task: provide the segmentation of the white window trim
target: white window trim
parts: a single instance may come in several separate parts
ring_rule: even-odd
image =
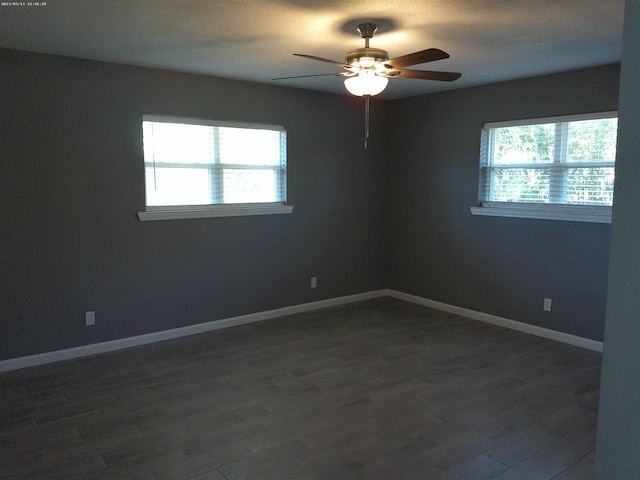
[[[569,205],[547,204],[531,204],[521,203],[517,204],[508,202],[483,202],[482,206],[478,207],[470,207],[471,215],[485,216],[555,220],[586,222],[597,223],[611,223],[611,217],[612,207],[604,206]]]
[[[283,214],[291,214],[294,206],[279,202],[277,203],[242,204],[183,205],[171,206],[146,206],[145,211],[138,212],[138,220],[143,221],[151,221],[185,219],[264,215]],[[219,121],[188,117],[182,117],[155,115],[143,115],[143,121],[151,121],[175,123],[184,123],[194,125],[247,128],[285,131],[285,127],[280,125],[260,124],[252,123]],[[242,168],[250,168],[252,167],[243,165]]]
[[[239,216],[267,215],[276,214],[288,214],[293,212],[293,206],[279,203],[274,204],[239,204],[217,205],[185,206],[159,207],[147,207],[147,210],[143,212],[138,212],[139,221],[171,220]]]
[[[515,203],[509,202],[482,202],[481,206],[470,207],[471,215],[484,216],[553,220],[599,223],[611,223],[612,207],[608,206],[598,206],[554,204]],[[618,111],[599,112],[549,117],[525,119],[511,121],[489,122],[483,124],[483,130],[505,127],[550,123],[557,123],[605,118],[614,118],[618,116]]]
[[[234,122],[210,120],[206,119],[189,117],[173,116],[149,115],[145,114],[143,117],[143,121],[174,123],[183,123],[193,125],[228,127],[275,130],[280,131],[285,131],[285,127],[281,125],[262,124],[246,122]]]

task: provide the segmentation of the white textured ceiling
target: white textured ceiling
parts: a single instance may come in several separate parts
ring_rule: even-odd
[[[410,68],[462,72],[462,78],[452,83],[395,78],[380,97],[399,98],[437,91],[616,62],[620,59],[624,0],[228,0],[46,0],[46,6],[26,6],[27,2],[12,2],[18,6],[0,6],[0,46],[18,49],[135,65],[155,67],[339,93],[345,93],[341,78],[332,76],[273,81],[274,77],[331,73],[338,71],[332,65],[296,57],[292,53],[301,53],[342,61],[347,51],[365,45],[356,30],[357,24],[369,21],[380,26],[370,46],[385,49],[393,57],[432,47],[447,51],[452,58]]]

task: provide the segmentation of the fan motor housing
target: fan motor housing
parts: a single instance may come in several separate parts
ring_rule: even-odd
[[[383,62],[389,59],[388,52],[382,49],[374,48],[359,48],[348,52],[346,58],[346,63],[352,65],[359,62],[361,58],[366,57],[373,58],[375,62]]]

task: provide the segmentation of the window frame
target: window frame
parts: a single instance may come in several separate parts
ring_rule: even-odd
[[[276,202],[238,203],[217,203],[194,205],[147,205],[146,188],[146,168],[150,165],[143,156],[143,164],[145,183],[145,210],[137,213],[140,221],[183,219],[258,215],[287,214],[293,212],[293,206],[288,204],[286,200],[287,190],[287,175],[288,169],[286,127],[279,125],[273,125],[242,122],[235,122],[211,120],[198,118],[144,114],[141,122],[152,122],[175,123],[201,126],[258,129],[280,131],[283,136],[280,141],[285,143],[281,147],[284,151],[284,165],[261,165],[226,163],[220,163],[219,153],[215,154],[216,158],[214,163],[207,164],[199,163],[175,163],[176,167],[185,168],[194,167],[200,169],[205,168],[209,170],[209,176],[215,175],[215,171],[221,171],[225,169],[258,170],[273,170],[278,177],[284,175],[284,187],[285,201]],[[213,195],[220,196],[222,192],[212,191]],[[170,161],[167,165],[171,165]]]
[[[600,223],[611,223],[612,206],[568,204],[564,203],[535,203],[488,201],[482,199],[483,184],[492,180],[485,180],[483,169],[492,169],[488,161],[492,156],[492,149],[495,144],[494,140],[495,130],[499,128],[546,124],[555,124],[555,142],[561,142],[560,136],[568,134],[568,123],[573,122],[611,118],[617,118],[618,111],[607,111],[547,117],[495,122],[487,122],[482,125],[482,132],[478,188],[479,206],[470,207],[472,215],[574,221]],[[554,157],[552,163],[510,164],[499,168],[531,168],[550,169],[551,173],[549,195],[556,201],[562,201],[566,191],[566,180],[567,168],[580,168],[615,167],[615,161],[593,162],[566,162],[566,150],[560,159]],[[565,147],[569,144],[564,142]]]

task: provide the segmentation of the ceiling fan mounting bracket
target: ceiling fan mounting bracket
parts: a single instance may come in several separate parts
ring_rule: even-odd
[[[370,23],[363,23],[358,25],[358,30],[361,36],[365,41],[365,48],[369,48],[369,41],[375,33],[377,29],[377,25]]]
[[[372,38],[374,35],[377,29],[377,25],[372,23],[363,23],[358,25],[358,31],[359,31],[362,38],[367,39]]]

